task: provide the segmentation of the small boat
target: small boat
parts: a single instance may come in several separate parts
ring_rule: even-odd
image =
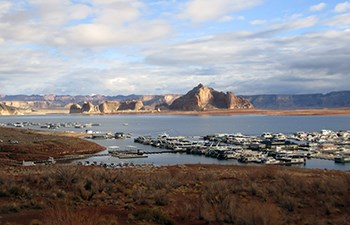
[[[119,150],[119,146],[109,146],[108,149],[108,153],[113,153]]]
[[[350,157],[340,156],[336,157],[334,159],[335,164],[336,163],[346,163],[350,162]]]

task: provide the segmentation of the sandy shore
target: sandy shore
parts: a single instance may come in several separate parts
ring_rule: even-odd
[[[220,115],[243,115],[248,114],[269,115],[292,116],[329,116],[346,115],[350,115],[350,108],[339,108],[335,109],[311,109],[289,110],[263,110],[255,109],[243,110],[239,109],[231,110],[220,109],[216,110],[200,111],[177,111],[167,110],[161,111],[141,110],[135,111],[129,110],[125,111],[121,111],[117,113],[112,113],[117,115],[122,114],[147,114],[158,115],[156,114],[162,115],[166,114],[175,115],[195,115],[202,116],[200,115],[206,116],[213,115],[211,116]],[[38,110],[31,114],[39,115],[54,114],[69,114],[69,110],[65,109],[57,109],[59,110],[51,109],[45,109],[43,110]],[[83,113],[89,115],[94,114],[101,115],[101,113]]]

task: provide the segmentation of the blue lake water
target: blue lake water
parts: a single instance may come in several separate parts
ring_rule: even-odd
[[[340,130],[350,130],[350,116],[279,116],[257,115],[208,116],[163,115],[47,115],[43,116],[33,115],[28,116],[8,116],[0,117],[0,123],[17,122],[23,122],[44,123],[48,122],[57,123],[62,123],[75,122],[83,124],[92,123],[99,123],[102,125],[94,127],[78,129],[74,128],[57,128],[58,131],[70,130],[77,132],[83,132],[87,129],[103,132],[122,132],[132,134],[132,138],[120,140],[111,139],[107,140],[96,140],[95,142],[107,147],[116,145],[122,148],[128,145],[136,146],[147,151],[152,151],[157,150],[150,146],[139,145],[133,142],[133,138],[142,135],[147,135],[156,136],[162,133],[177,136],[199,136],[217,133],[240,133],[248,135],[259,135],[264,132],[283,133],[289,134],[300,131],[319,131],[323,129]],[[224,164],[240,164],[235,160],[220,161],[216,159],[193,155],[181,154],[156,154],[144,159],[126,159],[122,160],[114,157],[95,157],[88,160],[92,161],[113,163],[123,162],[146,163],[153,163],[157,165],[168,165],[194,163],[200,163],[205,164],[209,163]],[[312,168],[320,168],[344,170],[350,170],[350,164],[336,164],[332,161],[326,160],[310,159],[305,165],[299,167]],[[37,126],[32,128],[40,129]]]

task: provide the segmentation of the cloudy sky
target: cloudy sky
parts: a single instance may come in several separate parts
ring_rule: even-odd
[[[140,0],[0,0],[0,94],[101,94],[108,95],[185,93],[200,82],[221,91],[232,91],[238,94],[294,94],[338,91],[350,89],[350,1],[327,0],[323,1],[310,0]]]

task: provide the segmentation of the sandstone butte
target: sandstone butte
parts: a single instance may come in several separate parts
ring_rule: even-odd
[[[172,110],[197,111],[204,111],[214,109],[253,109],[254,107],[248,100],[241,97],[236,96],[231,92],[223,93],[225,92],[219,92],[211,88],[205,86],[200,84],[194,88],[186,94],[180,97],[173,102],[169,107]]]

